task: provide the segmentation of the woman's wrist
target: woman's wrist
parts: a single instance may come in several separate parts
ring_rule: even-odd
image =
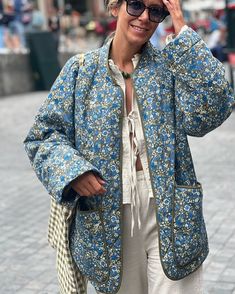
[[[175,33],[176,37],[181,31],[186,24],[184,20],[182,20],[178,22],[176,23],[178,24],[174,24]]]

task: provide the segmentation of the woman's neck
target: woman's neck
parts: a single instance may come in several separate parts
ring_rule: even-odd
[[[113,40],[111,50],[110,55],[115,64],[119,67],[119,69],[128,73],[131,73],[133,70],[132,57],[133,59],[134,55],[140,52],[141,48],[137,48],[133,46],[131,46],[125,42],[120,42],[118,36],[115,35]]]

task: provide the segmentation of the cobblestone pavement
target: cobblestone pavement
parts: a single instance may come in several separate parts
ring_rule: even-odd
[[[33,294],[57,294],[58,290],[54,263],[55,259],[54,252],[47,244],[46,236],[49,207],[49,198],[45,190],[36,178],[32,171],[23,149],[22,142],[33,120],[36,110],[46,96],[45,92],[15,96],[0,100],[0,187],[1,191],[0,212],[0,226],[1,230],[0,239],[0,294],[12,293]],[[205,288],[207,293],[220,294],[235,294],[235,153],[235,112],[221,128],[202,138],[190,138],[191,146],[199,181],[203,183],[204,189],[204,208],[210,243],[210,254],[204,265],[205,273]],[[90,285],[88,294],[94,294],[94,289]]]

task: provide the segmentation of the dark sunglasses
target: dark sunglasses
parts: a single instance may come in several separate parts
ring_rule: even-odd
[[[159,5],[147,6],[141,1],[137,0],[125,0],[127,4],[126,6],[126,10],[129,15],[133,16],[138,17],[148,8],[149,20],[153,22],[158,23],[162,22],[169,14],[168,10],[164,8],[165,7]]]

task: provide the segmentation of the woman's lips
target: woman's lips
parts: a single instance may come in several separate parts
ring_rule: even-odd
[[[136,31],[139,32],[144,32],[148,31],[148,29],[133,25],[130,26]]]

